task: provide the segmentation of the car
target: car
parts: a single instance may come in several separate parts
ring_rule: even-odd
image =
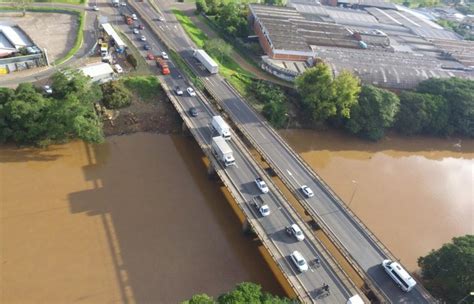
[[[97,5],[94,5],[93,8],[94,11],[99,11],[99,9]]]
[[[258,210],[261,215],[261,216],[265,217],[270,215],[271,213],[269,206],[264,202],[263,198],[259,195],[255,196],[254,196],[251,203],[254,207],[257,211]]]
[[[160,21],[165,21],[164,17],[161,16],[157,19]]]
[[[115,71],[118,73],[123,73],[123,69],[122,68],[119,64],[115,64],[114,67]]]
[[[133,33],[138,35],[140,33],[138,29],[136,28],[134,28],[133,31]]]
[[[269,188],[268,187],[261,177],[255,179],[255,182],[257,186],[260,190],[264,194],[269,192]]]
[[[309,267],[305,259],[302,254],[298,251],[297,252],[296,250],[291,253],[290,257],[295,266],[297,267],[300,272],[304,272],[308,270],[309,268]]]
[[[148,53],[146,57],[148,60],[155,60],[155,56],[151,53]]]
[[[145,36],[143,34],[140,38],[141,41],[146,41],[147,40]]]
[[[151,49],[150,45],[146,44],[143,46],[144,50],[150,50]]]
[[[189,110],[189,112],[190,116],[195,117],[199,116],[198,115],[198,112],[196,107],[191,107]]]
[[[161,52],[161,57],[164,59],[169,59],[169,58],[166,52]]]
[[[137,28],[141,30],[144,30],[144,26],[142,24],[138,24],[140,25],[137,25]]]
[[[43,85],[43,89],[46,94],[52,94],[53,92],[52,88],[48,85],[45,85],[44,87]]]
[[[312,190],[307,185],[303,185],[302,187],[301,185],[301,190],[306,197],[309,198],[314,196],[314,194]]]
[[[299,241],[303,241],[305,238],[305,237],[302,231],[298,225],[297,224],[293,224],[287,227],[286,228],[287,233],[293,236]]]
[[[175,86],[175,91],[176,95],[181,96],[183,95],[183,93],[182,89],[178,86],[176,88]]]
[[[127,3],[125,2],[121,2],[120,5],[121,6],[125,7],[126,5],[127,7]]]
[[[191,96],[196,96],[196,93],[193,88],[189,87],[186,89],[186,90],[190,97]]]
[[[133,20],[137,20],[138,19],[136,15],[137,14],[132,14],[131,16]]]

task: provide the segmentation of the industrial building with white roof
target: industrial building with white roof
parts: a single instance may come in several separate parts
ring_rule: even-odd
[[[359,9],[324,6],[307,0],[294,0],[284,7],[249,4],[249,21],[259,39],[260,44],[266,53],[262,58],[262,67],[277,76],[290,81],[318,61],[326,62],[332,69],[335,76],[343,70],[350,71],[361,78],[364,83],[397,89],[407,89],[415,87],[419,82],[432,77],[458,77],[474,79],[474,42],[464,41],[456,34],[443,28],[414,11],[378,0],[342,0],[338,0]]]

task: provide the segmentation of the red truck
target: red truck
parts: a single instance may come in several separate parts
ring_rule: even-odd
[[[124,18],[127,25],[129,25],[133,24],[133,20],[131,16],[127,15],[125,15]]]
[[[156,56],[156,61],[158,68],[159,66],[163,75],[167,75],[171,73],[170,72],[167,62],[161,58],[157,57]]]

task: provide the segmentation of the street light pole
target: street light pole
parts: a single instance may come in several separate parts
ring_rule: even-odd
[[[356,185],[355,186],[352,193],[351,198],[349,202],[348,206],[350,206],[355,195],[358,187],[358,184],[356,180],[352,180],[352,183]]]
[[[290,117],[288,113],[285,113],[285,117],[287,118],[287,124],[285,129],[287,130],[289,126],[290,122]]]
[[[459,301],[456,303],[458,304],[462,303],[465,299],[471,296],[474,296],[474,292],[471,292]]]

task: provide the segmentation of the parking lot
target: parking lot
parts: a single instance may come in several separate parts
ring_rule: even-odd
[[[64,56],[72,47],[76,38],[78,23],[75,15],[56,13],[34,13],[28,12],[25,17],[13,16],[4,17],[0,15],[0,21],[6,21],[13,22],[19,25],[33,41],[37,45],[41,48],[46,48],[49,59],[51,62]]]

